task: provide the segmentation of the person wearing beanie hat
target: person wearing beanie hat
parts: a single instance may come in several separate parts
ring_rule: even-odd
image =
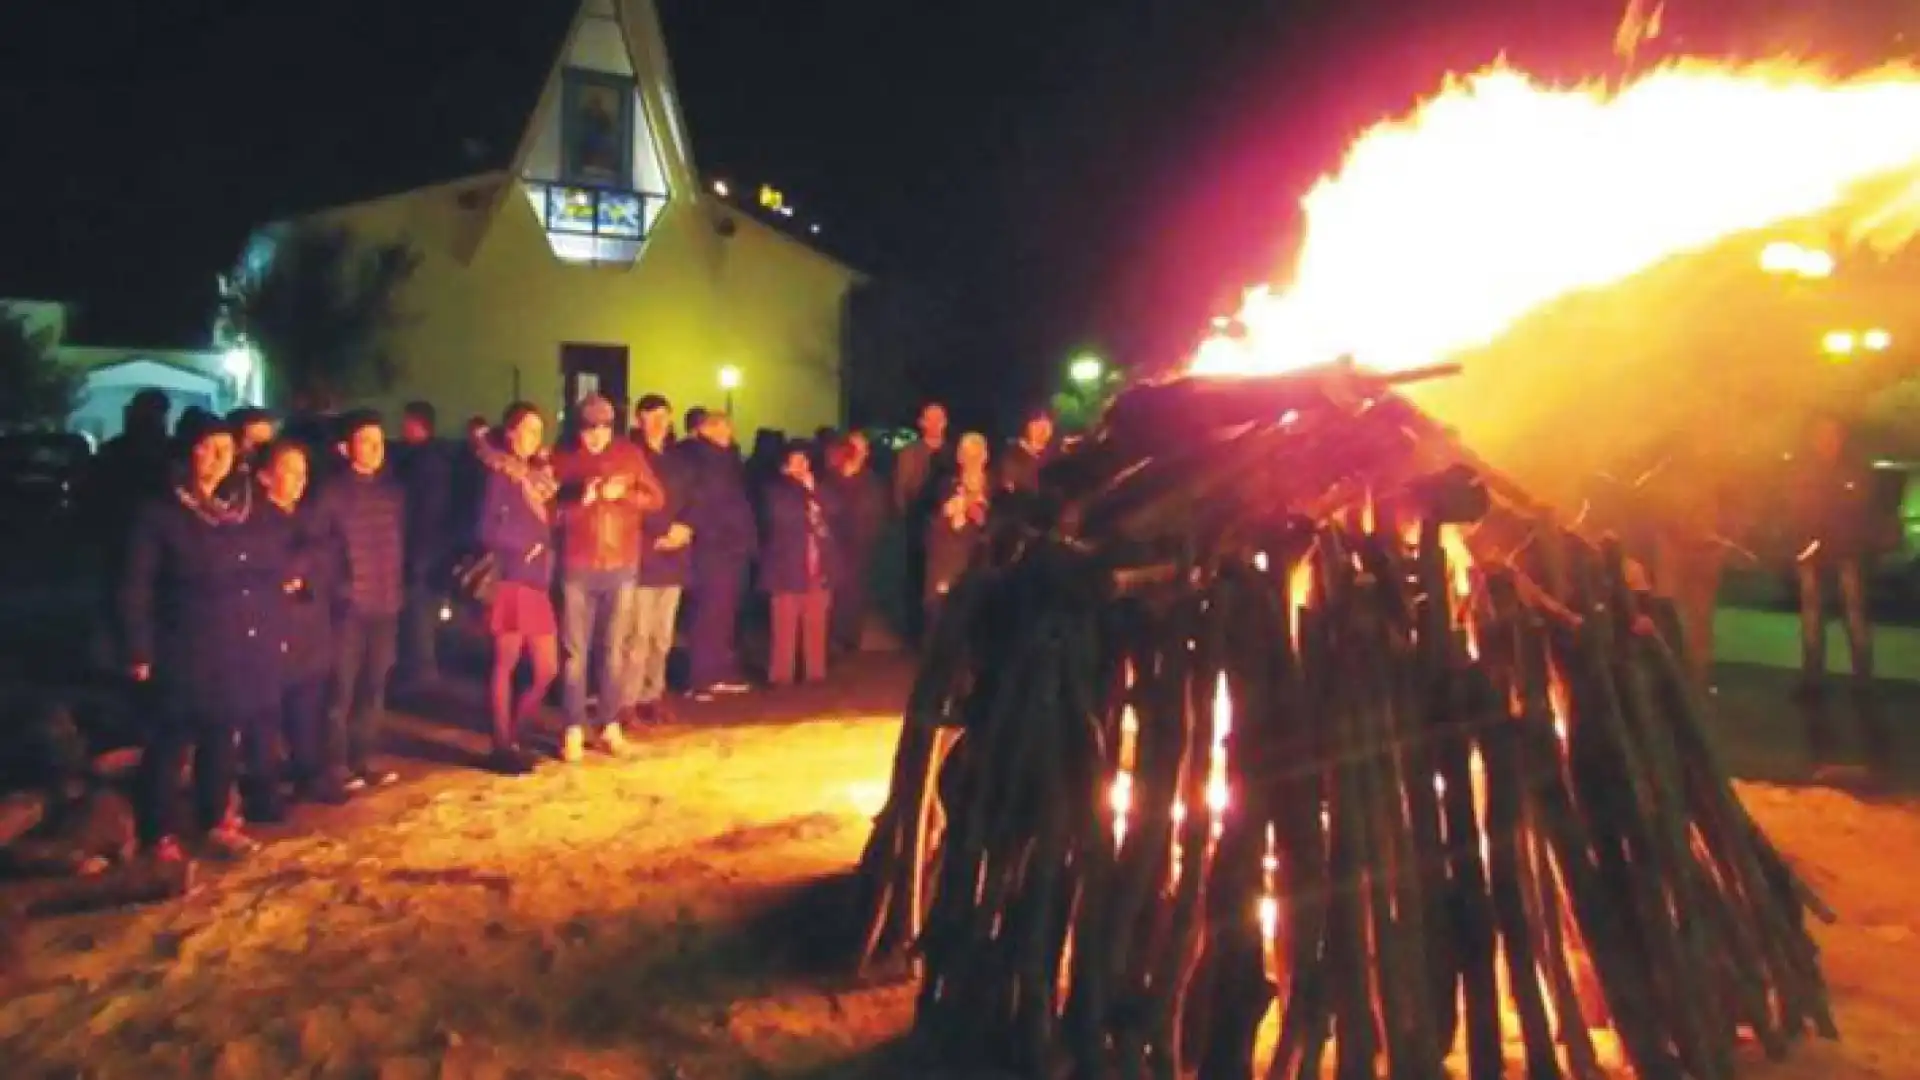
[[[622,666],[637,576],[643,559],[643,515],[662,506],[662,490],[645,455],[630,441],[616,438],[613,427],[617,414],[610,400],[593,393],[578,403],[576,441],[555,455],[562,594],[562,683],[566,723],[561,757],[574,763],[584,758],[590,674],[599,671],[600,741],[608,753],[623,754],[627,746],[616,711],[625,704]]]

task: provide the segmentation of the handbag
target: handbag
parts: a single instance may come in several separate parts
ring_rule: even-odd
[[[483,551],[463,557],[455,562],[453,569],[453,583],[455,594],[483,606],[490,605],[498,578],[497,568],[493,554],[489,551]]]

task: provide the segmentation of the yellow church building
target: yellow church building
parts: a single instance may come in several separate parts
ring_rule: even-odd
[[[576,11],[507,166],[315,213],[289,225],[345,226],[360,243],[406,242],[420,259],[398,302],[406,318],[389,343],[400,368],[396,383],[374,404],[392,413],[407,399],[429,400],[449,422],[475,415],[496,418],[511,400],[529,400],[551,414],[596,391],[628,409],[643,393],[663,393],[677,408],[732,405],[741,432],[767,427],[798,434],[843,421],[843,341],[847,302],[860,275],[785,229],[769,224],[703,184],[695,165],[654,0],[584,0]],[[271,258],[271,227],[255,235],[248,259]]]

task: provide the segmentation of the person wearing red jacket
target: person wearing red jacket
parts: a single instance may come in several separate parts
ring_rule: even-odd
[[[644,515],[663,506],[663,491],[645,455],[628,440],[614,438],[615,407],[606,398],[596,394],[583,399],[578,408],[579,433],[576,443],[555,456],[555,477],[559,484],[558,513],[562,591],[563,701],[567,724],[562,749],[563,760],[576,763],[584,757],[589,677],[597,671],[602,743],[609,752],[620,754],[627,748],[616,715],[624,691],[622,638],[629,623],[641,558]]]

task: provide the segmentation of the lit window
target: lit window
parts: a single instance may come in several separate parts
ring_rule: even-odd
[[[599,197],[597,230],[600,235],[624,238],[639,238],[642,232],[642,199],[638,194],[623,192],[602,192]]]
[[[595,231],[596,218],[594,194],[591,190],[554,185],[547,189],[547,228],[553,231],[591,233]]]

